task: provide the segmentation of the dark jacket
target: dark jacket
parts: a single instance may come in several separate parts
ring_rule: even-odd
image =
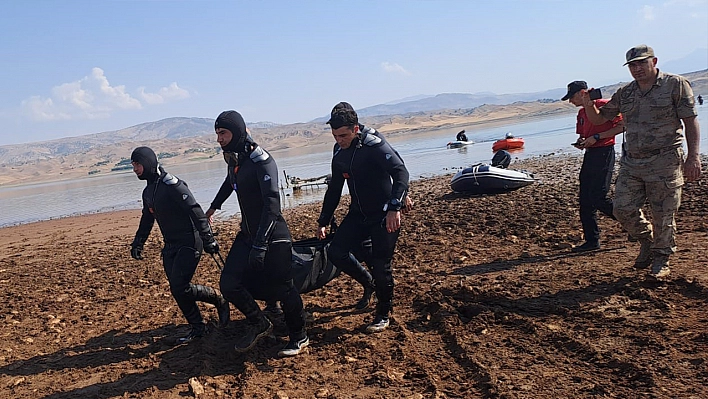
[[[202,209],[195,199],[185,182],[159,168],[160,176],[147,184],[142,194],[143,206],[141,220],[133,244],[142,245],[147,239],[152,229],[155,220],[157,220],[166,245],[186,245],[194,248],[201,247],[197,242],[200,236],[211,236],[211,230],[207,219]]]
[[[394,200],[400,205],[404,201],[408,188],[409,174],[402,160],[395,150],[372,129],[364,127],[348,149],[342,149],[338,144],[334,145],[332,163],[332,178],[327,189],[318,223],[320,227],[328,225],[340,200],[344,181],[348,186],[352,201],[348,212],[357,212],[365,218],[383,218]]]
[[[281,213],[278,180],[278,171],[276,163],[269,153],[254,143],[248,152],[230,153],[234,156],[226,156],[228,173],[214,200],[211,205],[211,209],[219,209],[232,192],[236,191],[241,214],[241,232],[247,236],[247,240],[255,247],[267,248],[270,243],[281,241],[291,241],[290,233],[286,223]]]

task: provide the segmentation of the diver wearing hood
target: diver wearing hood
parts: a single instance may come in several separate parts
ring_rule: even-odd
[[[164,247],[162,251],[163,266],[170,285],[170,291],[191,328],[188,335],[177,340],[177,344],[187,343],[204,335],[207,329],[196,301],[211,303],[217,307],[220,327],[224,327],[228,324],[230,316],[229,303],[214,289],[207,286],[192,284],[191,280],[196,270],[202,251],[213,254],[218,253],[218,245],[213,236],[207,218],[184,181],[168,173],[160,166],[153,150],[148,147],[137,147],[131,155],[133,170],[139,179],[146,180],[147,184],[142,193],[143,208],[139,226],[131,246],[131,256],[137,260],[142,260],[142,250],[156,220],[164,237]]]
[[[305,330],[305,318],[302,301],[299,293],[293,284],[291,273],[292,261],[292,241],[290,231],[281,213],[277,164],[270,154],[253,141],[248,133],[242,116],[237,111],[224,111],[215,120],[215,131],[227,165],[227,176],[206,214],[210,218],[234,190],[237,196],[241,214],[240,230],[236,237],[227,257],[220,281],[220,287],[224,297],[243,313],[249,323],[249,329],[235,344],[236,352],[246,352],[272,330],[272,325],[254,299],[281,302],[290,337],[289,343],[279,352],[279,356],[295,356],[310,343]]]

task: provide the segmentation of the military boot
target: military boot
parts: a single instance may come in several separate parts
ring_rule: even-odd
[[[651,264],[652,260],[652,253],[651,249],[652,241],[644,239],[640,239],[640,245],[641,243],[639,254],[635,260],[634,267],[638,269],[645,269]]]
[[[653,256],[653,260],[650,275],[658,279],[659,278],[667,277],[670,273],[669,262],[669,255],[655,253]]]

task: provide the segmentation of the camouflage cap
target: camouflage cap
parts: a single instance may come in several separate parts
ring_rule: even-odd
[[[627,51],[626,56],[626,63],[622,65],[626,65],[632,62],[642,60],[649,58],[655,58],[654,50],[650,47],[644,44],[640,45],[636,46]]]

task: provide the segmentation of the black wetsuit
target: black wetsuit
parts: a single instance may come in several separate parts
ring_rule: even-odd
[[[139,226],[132,246],[142,248],[150,233],[156,220],[164,238],[164,246],[162,252],[163,267],[168,279],[171,292],[188,323],[194,326],[202,326],[203,320],[196,301],[202,301],[219,306],[221,297],[212,287],[192,284],[191,280],[199,262],[203,248],[202,238],[211,239],[211,231],[207,218],[184,181],[167,173],[160,166],[159,173],[155,173],[147,177],[147,184],[142,194],[143,208]]]
[[[395,150],[372,129],[364,128],[352,142],[349,148],[343,149],[335,143],[332,161],[332,178],[328,186],[318,223],[320,227],[326,226],[332,218],[340,199],[343,186],[346,180],[351,198],[351,203],[347,214],[340,225],[328,251],[329,258],[335,266],[356,279],[365,270],[351,253],[352,249],[359,245],[366,237],[371,237],[372,245],[372,254],[369,262],[373,272],[373,277],[376,284],[377,306],[377,314],[387,317],[391,309],[394,284],[391,267],[391,263],[399,230],[388,234],[384,220],[389,209],[399,210],[407,194],[409,174],[403,162]]]
[[[281,213],[278,183],[278,169],[275,161],[268,152],[251,142],[249,137],[244,144],[245,150],[237,153],[225,152],[229,173],[211,205],[211,209],[219,209],[232,192],[236,191],[241,213],[240,231],[237,235],[226,259],[226,264],[221,276],[220,285],[222,293],[226,299],[235,305],[250,320],[258,318],[261,313],[254,299],[281,301],[287,325],[292,336],[303,335],[305,322],[302,300],[292,281],[291,271],[292,263],[292,241],[289,229]],[[249,264],[249,254],[252,248],[267,248],[264,270],[253,270]]]

